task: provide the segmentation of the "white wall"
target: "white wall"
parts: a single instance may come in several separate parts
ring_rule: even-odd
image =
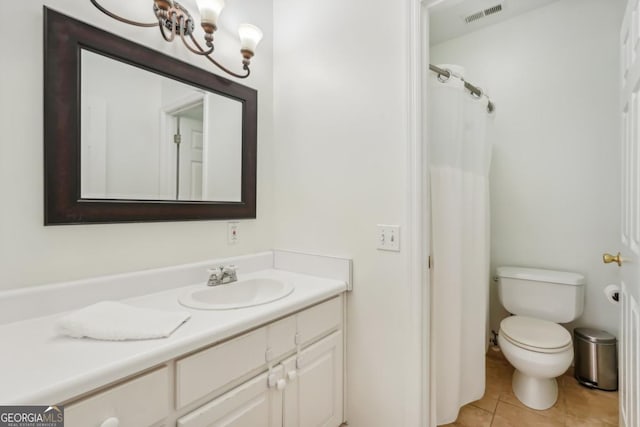
[[[414,381],[420,381],[420,371],[411,369],[408,351],[411,294],[407,275],[408,243],[412,231],[407,228],[408,183],[409,103],[409,1],[395,2],[392,7],[373,7],[369,0],[330,0],[319,2],[307,0],[274,0],[275,49],[274,54],[275,126],[276,148],[275,171],[276,247],[347,256],[354,259],[354,292],[348,296],[348,422],[355,427],[415,426],[405,416],[405,406],[419,407],[415,393],[407,394],[406,371]],[[376,251],[376,227],[378,223],[402,225],[403,240],[401,253]]]
[[[259,90],[257,221],[243,221],[240,227],[241,238],[236,246],[226,246],[226,222],[204,221],[159,223],[58,226],[43,227],[43,119],[42,110],[43,90],[42,1],[20,1],[5,5],[5,11],[12,16],[0,29],[0,52],[4,58],[0,73],[0,126],[3,130],[0,146],[0,192],[2,199],[0,210],[0,289],[6,289],[118,272],[130,271],[269,249],[273,246],[273,140],[272,107],[273,103],[272,32],[272,3],[264,0],[246,0],[242,2],[229,2],[220,19],[220,30],[216,34],[217,56],[236,70],[242,69],[236,32],[237,25],[245,20],[261,27],[266,36],[252,62],[252,76],[243,83]],[[144,29],[119,23],[107,17],[93,7],[89,1],[61,0],[46,0],[45,4],[58,11],[212,71],[218,73],[206,60],[194,57],[177,41],[170,45],[160,38],[157,28]],[[105,0],[104,4],[133,19],[152,22],[154,18],[149,2],[122,2]],[[186,0],[185,5],[197,11],[194,0]]]
[[[563,0],[505,22],[431,47],[431,63],[458,63],[465,67],[468,80],[486,89],[498,106],[493,137],[494,147],[491,177],[492,241],[492,268],[502,265],[517,265],[576,271],[584,274],[587,279],[585,314],[575,324],[599,327],[617,334],[618,308],[607,303],[602,292],[606,285],[617,281],[617,266],[602,264],[602,252],[616,252],[619,247],[619,137],[618,102],[619,84],[618,37],[623,1],[579,0]],[[505,315],[492,283],[492,328],[497,330],[500,319]]]

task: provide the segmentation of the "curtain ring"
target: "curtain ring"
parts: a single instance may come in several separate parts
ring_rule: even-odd
[[[484,92],[483,92],[482,88],[478,87],[476,87],[479,93],[477,94],[471,91],[469,92],[473,98],[478,99],[482,98],[484,96]]]
[[[491,114],[495,112],[495,107],[493,103],[493,102],[490,101],[492,100],[488,100],[487,109],[488,113]]]
[[[444,69],[445,72],[446,70],[449,74],[448,76],[443,74],[438,73],[437,75],[437,79],[442,83],[446,83],[450,78],[452,74],[450,70],[448,69]]]

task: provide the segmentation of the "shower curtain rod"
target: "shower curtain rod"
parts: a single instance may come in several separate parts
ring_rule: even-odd
[[[476,86],[469,83],[461,78],[463,82],[466,89],[470,91],[473,95],[477,97],[486,96],[480,88]],[[429,69],[434,72],[441,76],[447,77],[447,79],[451,77],[451,73],[448,69],[444,69],[431,64],[429,64]],[[488,102],[487,109],[489,113],[495,112],[495,105],[487,95]]]

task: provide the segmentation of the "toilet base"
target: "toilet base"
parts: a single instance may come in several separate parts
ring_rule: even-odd
[[[556,378],[539,378],[528,376],[516,369],[513,374],[512,383],[513,391],[518,400],[528,407],[538,410],[545,410],[553,406],[557,400],[558,394],[558,388]]]

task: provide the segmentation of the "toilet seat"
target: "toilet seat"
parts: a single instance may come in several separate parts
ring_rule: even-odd
[[[500,325],[500,334],[508,341],[518,347],[540,353],[559,353],[572,348],[571,334],[564,328],[558,324],[549,321],[522,316],[511,316],[503,320]]]

